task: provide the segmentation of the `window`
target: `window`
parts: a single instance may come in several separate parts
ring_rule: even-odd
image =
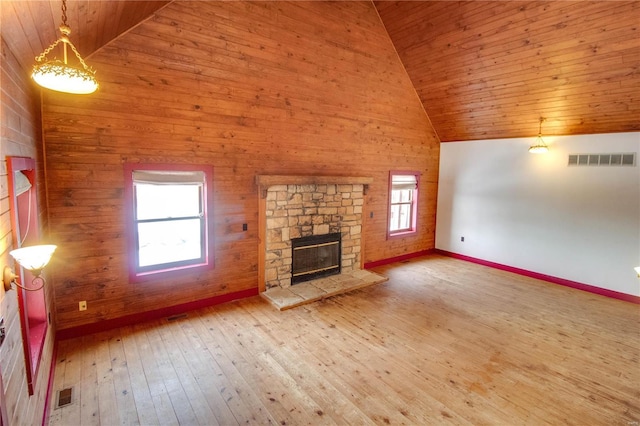
[[[418,194],[419,172],[391,172],[390,177],[388,227],[388,237],[416,232],[417,206]]]
[[[212,189],[212,167],[201,165],[169,165],[125,164],[125,170],[127,210],[129,217],[128,246],[129,250],[130,280],[136,282],[149,275],[180,269],[212,266],[209,230],[209,215],[211,211]]]

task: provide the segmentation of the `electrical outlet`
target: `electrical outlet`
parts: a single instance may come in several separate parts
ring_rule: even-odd
[[[85,301],[80,301],[79,304],[79,311],[86,311],[87,309],[87,302]]]

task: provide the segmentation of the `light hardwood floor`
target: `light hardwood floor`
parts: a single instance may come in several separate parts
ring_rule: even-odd
[[[347,424],[510,424],[637,425],[640,420],[640,306],[587,293],[436,255],[374,269],[390,278],[388,282],[282,312],[257,297],[197,311],[175,321],[160,320],[59,342],[53,390],[74,386],[72,404],[50,411],[50,425],[120,425]]]

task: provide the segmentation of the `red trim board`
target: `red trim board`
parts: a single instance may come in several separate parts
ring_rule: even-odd
[[[258,287],[225,294],[191,302],[150,311],[143,312],[89,324],[58,330],[56,336],[56,340],[63,340],[82,336],[138,323],[145,321],[150,321],[194,310],[253,296],[258,295]]]
[[[49,424],[50,411],[51,403],[51,399],[53,395],[53,389],[55,368],[57,359],[58,345],[56,340],[53,345],[53,351],[51,361],[49,376],[45,399],[44,409],[42,422],[42,426],[48,426]]]
[[[629,302],[636,304],[640,304],[640,297],[602,288],[587,284],[577,282],[536,272],[510,266],[468,256],[442,250],[434,249],[435,253],[470,262],[521,275],[580,290],[596,294]]]

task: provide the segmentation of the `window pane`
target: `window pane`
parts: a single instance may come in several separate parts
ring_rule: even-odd
[[[405,234],[411,232],[416,232],[415,225],[415,216],[417,213],[417,201],[416,197],[418,189],[419,173],[408,172],[401,174],[391,174],[390,191],[390,198],[389,235],[396,234]]]
[[[139,267],[198,259],[202,257],[201,224],[200,219],[190,219],[186,220],[143,223],[138,223],[139,253]]]
[[[392,205],[391,208],[390,229],[390,231],[395,231],[399,229],[400,205]]]
[[[411,204],[402,204],[400,206],[399,229],[409,229],[411,224]]]
[[[413,190],[408,189],[405,189],[401,190],[392,190],[392,196],[391,203],[394,204],[398,203],[411,202],[412,198]]]
[[[201,212],[200,185],[164,185],[142,184],[135,184],[137,207],[137,220],[173,218],[188,217],[199,216]]]

